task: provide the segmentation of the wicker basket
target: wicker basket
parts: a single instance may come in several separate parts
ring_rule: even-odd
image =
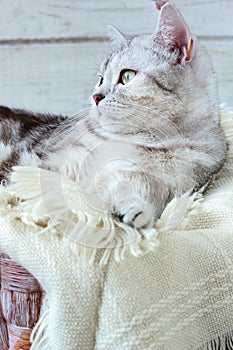
[[[44,292],[36,279],[25,269],[11,260],[8,256],[1,254],[0,257],[1,279],[0,318],[0,350],[27,350],[31,348],[30,337],[31,333],[35,325],[39,318],[41,311],[43,302]]]

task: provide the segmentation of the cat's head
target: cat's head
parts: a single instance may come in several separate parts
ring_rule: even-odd
[[[218,119],[216,85],[212,67],[208,57],[196,38],[191,32],[181,15],[172,4],[166,3],[161,9],[157,27],[153,35],[126,36],[109,25],[109,33],[112,43],[112,49],[109,55],[103,63],[100,70],[100,79],[95,88],[93,98],[99,121],[108,129],[128,133],[142,132],[148,129],[153,130],[161,116],[165,119],[178,124],[180,129],[190,127],[190,122],[194,128],[204,122],[203,115],[215,115],[214,119]]]

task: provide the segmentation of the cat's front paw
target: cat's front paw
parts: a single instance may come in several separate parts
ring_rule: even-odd
[[[120,202],[115,206],[114,207],[114,215],[116,216],[122,221],[130,226],[134,227],[138,229],[142,228],[145,229],[151,228],[154,222],[155,217],[155,213],[154,209],[152,205],[147,203],[142,199],[138,197],[134,197],[126,206],[123,202],[121,204]]]

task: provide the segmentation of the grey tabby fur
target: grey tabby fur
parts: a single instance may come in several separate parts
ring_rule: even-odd
[[[6,165],[19,164],[40,166],[65,174],[78,183],[87,201],[98,210],[108,211],[117,216],[124,222],[137,228],[149,228],[161,214],[165,206],[174,196],[198,189],[208,182],[212,174],[216,173],[223,163],[226,150],[225,141],[219,123],[219,111],[216,81],[211,63],[205,51],[185,23],[182,17],[172,4],[166,3],[161,9],[158,25],[153,35],[126,36],[109,26],[109,35],[112,41],[111,52],[101,66],[99,83],[95,86],[94,95],[95,102],[91,108],[84,111],[76,118],[61,119],[54,117],[45,119],[32,115],[32,120],[39,119],[37,126],[31,127],[31,122],[24,124],[19,111],[9,111],[18,118],[16,123],[11,122],[14,118],[4,119],[1,114],[1,130],[5,128],[6,138],[3,131],[1,136],[3,151],[1,157],[2,178],[7,174]],[[129,70],[135,76],[126,84],[122,82],[122,77]]]

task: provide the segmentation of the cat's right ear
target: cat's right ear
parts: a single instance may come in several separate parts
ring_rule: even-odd
[[[194,38],[189,28],[185,22],[183,18],[177,9],[169,2],[165,2],[161,9],[158,26],[153,36],[153,41],[155,44],[165,48],[168,52],[176,54],[177,58],[175,63],[179,63],[183,65],[189,62],[191,62],[194,56],[195,52]]]
[[[169,1],[167,0],[153,0],[151,1],[155,3],[155,7],[159,10],[161,10],[161,8]]]
[[[112,42],[114,45],[121,46],[126,43],[126,39],[124,35],[118,30],[114,27],[110,25],[108,25],[107,30],[107,34],[109,38]]]

